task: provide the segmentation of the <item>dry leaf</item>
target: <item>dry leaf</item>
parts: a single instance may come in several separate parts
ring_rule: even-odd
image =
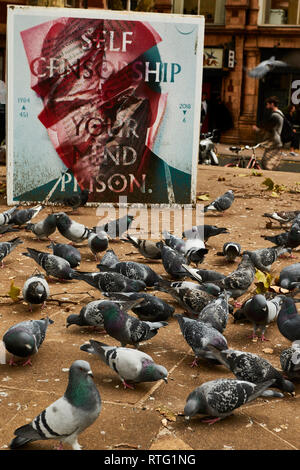
[[[275,192],[274,191],[271,193],[271,197],[273,197],[277,198],[280,196]]]
[[[265,354],[273,354],[274,350],[270,348],[266,348],[262,350]]]
[[[273,285],[272,284],[269,288],[270,291],[274,291],[276,293],[286,294],[289,293],[289,290],[286,289],[279,286]]]
[[[155,409],[157,410],[155,411],[159,411],[161,415],[165,417],[168,421],[172,421],[175,422],[176,420],[176,415],[169,409],[165,406],[164,407],[163,405]]]
[[[12,281],[10,285],[10,289],[8,293],[8,294],[14,302],[19,300],[19,296],[21,289],[15,286],[14,285],[14,281]]]
[[[261,183],[266,186],[268,190],[273,190],[274,186],[274,183],[272,179],[271,178],[267,178]]]
[[[207,201],[211,199],[210,198],[208,194],[203,194],[205,195],[201,195],[197,196],[197,200]]]
[[[257,294],[261,294],[267,291],[268,291],[272,281],[272,277],[271,274],[265,274],[261,271],[260,270],[256,270],[255,277],[256,278],[258,282],[255,282],[256,288],[256,292]]]

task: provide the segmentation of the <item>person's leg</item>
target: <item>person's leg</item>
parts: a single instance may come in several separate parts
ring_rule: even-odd
[[[280,164],[281,159],[282,157],[281,153],[280,148],[276,147],[276,148],[266,148],[262,158],[261,164],[263,169],[268,170],[277,170]]]

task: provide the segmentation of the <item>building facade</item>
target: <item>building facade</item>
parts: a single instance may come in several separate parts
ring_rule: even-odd
[[[157,0],[155,4],[144,0],[72,0],[15,0],[11,2],[0,0],[0,78],[4,79],[5,75],[6,13],[6,4],[30,4],[50,6],[93,8],[135,9],[140,6],[141,10],[151,9],[159,13],[200,14],[205,16],[205,36],[203,70],[203,89],[212,101],[219,95],[233,117],[233,127],[222,134],[221,141],[228,143],[252,143],[257,139],[251,127],[263,118],[265,97],[276,95],[280,100],[280,108],[284,108],[291,103],[300,104],[300,0]],[[258,80],[249,76],[246,71],[272,56],[288,62],[288,66],[270,72],[264,80]]]

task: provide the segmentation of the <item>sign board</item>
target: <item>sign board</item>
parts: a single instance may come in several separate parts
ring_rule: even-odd
[[[165,14],[100,10],[47,8],[14,5],[8,7],[8,140],[8,204],[14,204],[18,201],[42,201],[51,193],[50,202],[70,195],[85,188],[91,191],[89,203],[118,202],[120,196],[126,197],[128,203],[183,204],[195,202],[202,79],[204,18],[200,17]]]
[[[222,69],[223,65],[223,48],[204,48],[203,61],[203,66],[204,68],[217,69]]]

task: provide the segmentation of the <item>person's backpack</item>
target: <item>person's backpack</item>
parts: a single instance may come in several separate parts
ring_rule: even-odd
[[[283,144],[284,144],[291,141],[292,140],[294,136],[293,127],[291,123],[282,112],[275,111],[272,113],[275,113],[280,114],[283,118],[283,125],[281,133],[281,140]]]

